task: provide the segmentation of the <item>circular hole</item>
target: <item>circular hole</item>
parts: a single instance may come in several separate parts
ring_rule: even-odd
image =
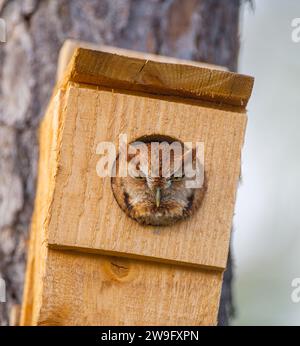
[[[141,168],[142,164],[139,161],[139,173],[131,175],[120,176],[117,171],[117,176],[111,178],[111,183],[114,196],[121,209],[130,217],[140,223],[145,225],[168,226],[191,216],[200,205],[204,197],[206,186],[205,181],[201,188],[192,188],[188,186],[186,177],[181,167],[182,176],[175,176],[177,164],[183,164],[186,147],[183,142],[171,136],[157,134],[153,134],[139,137],[129,143],[128,147],[135,143],[141,143],[146,144],[146,158],[152,160],[152,143],[167,143],[170,145],[176,142],[180,144],[181,150],[177,152],[173,150],[170,155],[169,168],[170,175],[165,175],[161,174],[162,170],[163,155],[158,154],[158,166],[156,172],[158,172],[157,176],[152,176],[149,170]],[[126,153],[126,163],[128,167],[132,164],[133,157]],[[118,156],[115,163],[118,172],[120,154]]]
[[[174,137],[165,135],[157,134],[153,134],[149,135],[146,135],[139,137],[130,143],[139,142],[137,141],[146,143],[157,142],[161,143],[162,142],[166,142],[170,144],[174,142],[178,142],[182,144],[183,146],[183,142],[178,139]]]

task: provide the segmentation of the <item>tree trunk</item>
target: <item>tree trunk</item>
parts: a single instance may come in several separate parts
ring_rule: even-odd
[[[65,39],[72,38],[175,57],[202,61],[225,66],[232,70],[236,69],[238,49],[238,27],[240,0],[109,0],[90,0],[86,1],[74,0],[0,0],[0,16],[6,20],[7,28],[7,42],[0,45],[0,190],[0,276],[6,281],[7,291],[7,304],[0,303],[0,326],[8,323],[10,310],[13,304],[21,304],[25,267],[28,233],[34,201],[38,153],[37,130],[54,86],[58,53],[61,46]],[[219,318],[219,324],[227,324],[232,308],[231,290],[232,276],[232,267],[230,258],[224,280]]]

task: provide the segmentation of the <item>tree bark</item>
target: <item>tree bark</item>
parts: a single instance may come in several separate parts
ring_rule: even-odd
[[[227,66],[231,71],[236,69],[239,44],[238,37],[238,27],[240,0],[108,0],[71,0],[0,0],[0,16],[7,21],[7,42],[0,45],[0,233],[0,275],[7,283],[7,304],[0,303],[0,325],[6,325],[9,320],[9,314],[13,304],[21,304],[25,267],[28,233],[34,201],[38,153],[37,130],[54,86],[58,53],[61,46],[65,39],[72,38],[175,57],[202,61]],[[232,311],[232,262],[229,258],[228,268],[225,274],[219,316],[219,324],[227,325]]]

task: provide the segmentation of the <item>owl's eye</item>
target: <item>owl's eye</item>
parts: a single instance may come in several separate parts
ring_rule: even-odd
[[[146,175],[141,171],[137,172],[137,173],[134,177],[135,179],[140,180],[145,180],[146,179]]]
[[[134,178],[138,180],[144,180],[147,178],[144,176],[135,176]]]
[[[177,176],[172,175],[170,178],[170,180],[175,181],[179,181],[183,180],[185,176],[184,175],[180,176],[177,177]]]

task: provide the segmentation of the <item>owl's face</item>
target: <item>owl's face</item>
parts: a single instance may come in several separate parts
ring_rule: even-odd
[[[112,186],[115,197],[121,208],[132,218],[142,224],[161,226],[168,225],[185,218],[191,215],[194,210],[200,205],[204,195],[205,187],[198,189],[185,187],[187,178],[182,170],[178,174],[178,165],[182,163],[183,157],[171,156],[168,174],[163,171],[162,155],[158,154],[156,174],[153,174],[153,165],[151,171],[151,164],[146,167],[140,165],[134,174],[129,175],[126,177],[118,177],[112,178]],[[150,143],[147,145],[149,150],[147,157],[150,163],[153,158],[150,154]],[[129,159],[128,164],[128,170],[133,163]]]

